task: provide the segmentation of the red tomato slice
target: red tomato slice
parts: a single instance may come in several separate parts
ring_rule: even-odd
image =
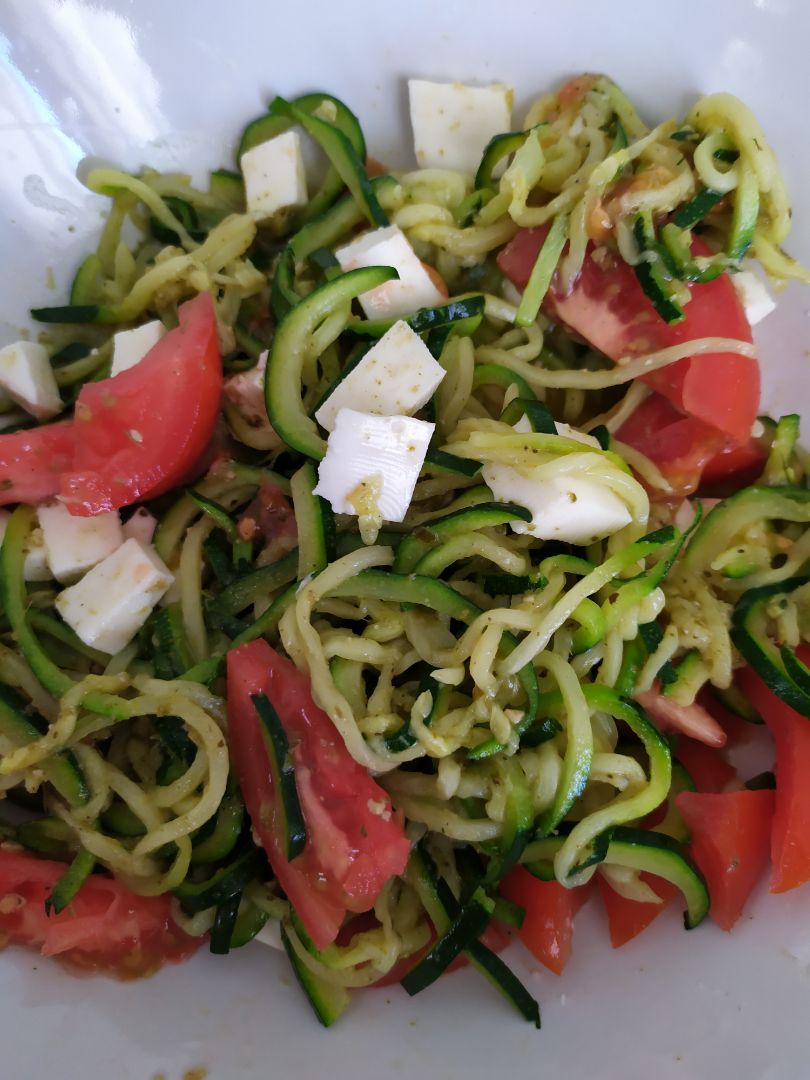
[[[682,792],[676,796],[676,803],[691,833],[691,854],[706,879],[711,899],[710,915],[717,925],[728,932],[737,921],[751,892],[767,866],[774,805],[774,792],[765,790],[742,790],[718,794]]]
[[[654,689],[635,694],[637,701],[648,713],[659,729],[663,731],[673,731],[686,735],[711,747],[723,747],[727,740],[726,733],[718,722],[703,706],[696,702],[687,706],[680,705]]]
[[[739,675],[740,687],[765,721],[775,740],[777,784],[771,839],[771,857],[772,869],[769,890],[774,893],[785,892],[810,880],[810,766],[810,721],[791,708],[769,690],[753,671],[746,670]],[[810,663],[810,647],[803,645],[796,651],[805,664]]]
[[[645,872],[639,876],[663,900],[660,904],[630,900],[617,893],[601,875],[596,875],[600,894],[608,919],[611,944],[613,948],[619,948],[644,931],[667,907],[671,901],[678,893],[678,889],[669,882]]]
[[[163,493],[181,481],[203,454],[213,434],[219,412],[222,375],[213,302],[209,294],[202,294],[178,308],[179,326],[170,332],[134,367],[110,379],[84,385],[79,395],[75,413],[76,452],[72,469],[62,477],[61,492],[72,514],[86,516],[117,508]]]
[[[114,879],[94,873],[80,889],[69,907],[58,914],[46,915],[44,902],[67,867],[63,864],[0,846],[0,935],[5,942],[38,948],[44,956],[53,956],[77,968],[90,972],[101,972],[123,978],[133,978],[151,974],[166,962],[178,962],[191,955],[201,943],[201,939],[188,937],[171,919],[169,896],[141,897],[132,893]]]
[[[727,447],[714,457],[705,467],[701,479],[701,491],[707,494],[719,494],[722,498],[754,482],[760,475],[767,459],[767,450],[760,439],[750,438],[747,442],[735,447]]]
[[[75,449],[74,425],[70,422],[60,422],[0,436],[0,505],[19,502],[36,504],[58,493],[61,474],[71,465]]]
[[[680,736],[675,751],[675,756],[684,766],[694,781],[697,791],[703,793],[720,793],[731,783],[739,779],[736,770],[727,760],[721,750],[709,747],[702,743],[686,737]]]
[[[566,294],[554,283],[543,306],[551,317],[559,320],[613,360],[628,356],[636,356],[700,338],[717,336],[752,342],[750,325],[729,276],[725,273],[711,282],[689,285],[691,296],[682,322],[672,325],[661,319],[644,293],[631,266],[609,252],[597,262],[588,255],[573,287]],[[760,383],[757,361],[735,354],[709,354],[697,357],[689,357],[643,377],[643,381],[671,401],[682,412],[724,433],[736,445],[747,441],[758,411]],[[500,268],[518,287],[525,287],[547,230],[530,228],[517,234],[497,257]],[[711,251],[697,238],[693,244],[694,255],[708,255]]]
[[[387,881],[404,870],[411,847],[394,812],[388,795],[350,755],[330,718],[313,701],[308,677],[261,639],[228,653],[228,706],[230,747],[246,806],[278,880],[318,948],[324,948],[336,938],[346,911],[369,911]],[[270,768],[251,694],[264,693],[274,706],[291,744],[298,793],[307,828],[308,840],[303,852],[291,863],[283,853],[283,839],[276,821],[276,807]]]
[[[541,881],[518,865],[501,883],[500,894],[525,908],[525,918],[518,935],[524,944],[539,962],[557,975],[561,974],[571,954],[574,917],[590,896],[592,890],[590,885],[569,889],[554,881]]]
[[[723,433],[700,420],[683,414],[666,398],[657,393],[652,393],[641,403],[616,432],[617,439],[637,449],[655,463],[674,489],[674,495],[687,495],[694,491],[706,470],[714,469],[714,475],[719,477],[723,462],[728,460],[725,451],[727,439]]]

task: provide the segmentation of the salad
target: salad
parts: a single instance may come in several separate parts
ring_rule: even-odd
[[[514,937],[557,975],[570,955],[575,914],[587,900],[604,904],[614,947],[630,941],[675,903],[691,931],[708,919],[730,931],[763,875],[777,894],[810,880],[810,725],[810,493],[797,416],[759,416],[760,369],[750,327],[773,310],[772,287],[810,275],[784,251],[791,213],[777,161],[755,116],[728,93],[701,98],[684,119],[648,127],[614,81],[586,74],[537,99],[514,131],[511,89],[409,81],[416,170],[391,174],[368,155],[360,123],[344,102],[322,92],[274,102],[241,133],[236,170],[216,169],[202,188],[182,174],[91,169],[85,183],[111,202],[97,248],[79,266],[66,305],[31,310],[45,332],[0,350],[0,792],[0,930],[4,942],[31,947],[81,970],[136,978],[205,947],[223,956],[257,939],[284,949],[317,1017],[328,1026],[346,1010],[352,989],[400,983],[413,995],[469,963],[528,1021],[540,1026],[539,1003],[499,955]],[[740,775],[728,755],[760,725],[775,745],[774,770]]]

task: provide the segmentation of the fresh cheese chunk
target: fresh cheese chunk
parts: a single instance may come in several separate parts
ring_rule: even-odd
[[[227,378],[224,383],[224,393],[227,399],[232,402],[247,422],[252,426],[269,425],[269,421],[266,408],[264,386],[268,353],[266,349],[260,354],[257,364],[252,368]]]
[[[396,226],[388,226],[365,234],[334,252],[343,271],[372,266],[390,266],[397,270],[400,279],[389,281],[360,295],[359,300],[367,317],[371,319],[399,319],[423,307],[432,307],[444,303],[446,299],[434,283],[400,228]]]
[[[111,511],[88,517],[79,517],[71,515],[63,503],[55,501],[39,507],[38,514],[48,561],[52,575],[59,581],[65,583],[73,581],[117,549],[124,540],[118,511]]]
[[[35,342],[20,341],[0,349],[0,388],[17,404],[27,412],[39,419],[47,419],[59,413],[63,406],[48,354],[43,346]]]
[[[361,412],[384,416],[403,415],[409,416],[420,409],[430,398],[444,377],[445,372],[418,335],[403,321],[396,322],[342,380],[315,414],[317,420],[326,431],[334,430],[336,414],[343,408],[351,408]]]
[[[52,576],[49,566],[42,531],[39,527],[35,526],[29,533],[24,551],[23,570],[23,580],[33,582],[50,580]],[[0,509],[0,545],[3,539],[11,517],[10,511]]]
[[[502,84],[474,87],[458,83],[438,83],[412,78],[409,83],[410,112],[416,158],[420,167],[436,167],[476,173],[485,149],[492,136],[510,131],[513,96],[513,89]]]
[[[141,544],[136,539],[127,539],[117,550],[100,562],[77,582],[57,595],[55,605],[60,615],[85,643],[111,655],[120,651],[131,641],[175,579],[154,550]]]
[[[515,521],[509,525],[515,532],[529,533],[536,538],[546,540],[557,540],[574,544],[584,545],[611,535],[631,522],[631,514],[620,498],[603,485],[589,478],[563,476],[548,480],[538,480],[524,476],[510,466],[488,463],[482,468],[482,476],[497,501],[517,503],[532,512],[531,522]]]
[[[765,318],[776,308],[776,304],[766,287],[756,274],[750,271],[743,271],[731,275],[731,279],[734,285],[741,303],[745,310],[746,316],[750,325],[754,326]]]
[[[133,538],[143,545],[149,545],[152,541],[157,525],[157,519],[144,507],[139,507],[122,526],[123,540]]]
[[[166,329],[158,319],[132,329],[118,332],[113,336],[113,355],[111,371],[111,375],[115,376],[137,365],[160,340],[164,336]]]
[[[320,464],[315,492],[328,500],[336,513],[356,514],[367,509],[370,492],[383,521],[402,522],[409,507],[435,425],[406,416],[376,416],[344,408],[337,413],[334,429],[328,438],[326,455]]]
[[[308,199],[306,178],[300,136],[297,131],[290,130],[250,149],[241,157],[241,167],[245,184],[247,209],[261,221],[270,220],[281,210],[306,204]]]

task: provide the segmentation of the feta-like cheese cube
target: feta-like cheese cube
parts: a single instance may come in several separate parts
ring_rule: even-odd
[[[247,209],[261,221],[269,220],[279,211],[287,208],[304,205],[308,202],[307,185],[300,136],[296,130],[289,130],[248,150],[241,158],[241,167],[245,184]]]
[[[510,131],[513,99],[513,89],[500,83],[476,88],[459,83],[439,83],[413,78],[409,82],[410,112],[416,158],[422,168],[437,167],[475,173],[487,144],[494,136]]]
[[[765,285],[756,274],[750,271],[743,271],[731,275],[731,280],[734,285],[741,303],[745,310],[746,316],[750,325],[754,326],[765,318],[776,308],[776,304]]]
[[[27,412],[39,419],[47,419],[59,413],[63,405],[47,351],[41,344],[27,341],[20,341],[0,348],[0,388],[17,404]]]
[[[509,524],[512,530],[519,533],[528,533],[539,539],[561,541],[579,545],[585,545],[614,534],[633,520],[623,500],[605,486],[588,477],[564,476],[541,480],[523,475],[510,466],[488,463],[482,468],[482,476],[497,501],[512,502],[525,507],[532,512],[532,520],[528,522],[516,521]]]
[[[336,414],[343,408],[384,416],[411,415],[420,409],[430,398],[444,377],[445,371],[432,355],[420,337],[403,321],[396,322],[338,384],[315,414],[318,423],[327,431],[334,430]]]
[[[24,550],[23,573],[24,580],[33,582],[50,580],[52,576],[49,566],[42,531],[39,527],[35,526],[29,533],[27,542]],[[3,509],[0,513],[0,544],[2,544],[11,516],[11,512]]]
[[[113,337],[113,356],[111,370],[111,375],[115,376],[137,365],[146,355],[162,338],[166,332],[164,325],[158,320],[154,320],[140,326],[127,330],[117,332]]]
[[[376,489],[376,505],[384,521],[402,522],[408,507],[436,425],[405,416],[376,416],[344,408],[337,413],[334,429],[328,438],[326,454],[319,466],[316,493],[327,499],[336,513],[358,514],[358,503],[363,499],[363,486]]]
[[[122,525],[123,540],[133,538],[145,545],[149,545],[152,541],[157,525],[157,519],[144,507],[139,507]]]
[[[397,270],[399,278],[387,282],[360,295],[359,300],[368,319],[396,319],[404,317],[423,307],[433,307],[445,302],[446,298],[434,283],[399,226],[387,226],[362,235],[334,253],[343,271],[372,266],[390,266]]]
[[[57,595],[55,605],[60,615],[85,643],[111,655],[120,651],[131,641],[174,580],[173,576],[154,550],[141,544],[136,539],[127,539],[117,550],[100,562],[77,582]]]
[[[73,581],[114,551],[122,544],[124,539],[118,511],[105,512],[89,517],[72,516],[62,502],[54,501],[39,507],[38,514],[48,561],[52,575],[59,581],[65,583]]]

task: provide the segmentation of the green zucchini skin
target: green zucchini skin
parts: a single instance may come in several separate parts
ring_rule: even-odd
[[[297,980],[319,1022],[327,1028],[333,1025],[345,1011],[350,1000],[349,992],[343,987],[328,983],[313,972],[306,966],[293,947],[286,929],[282,925],[281,932],[281,939]]]
[[[90,799],[90,791],[85,777],[73,753],[67,750],[45,759],[40,766],[46,778],[69,804],[75,807],[84,805]],[[26,701],[16,690],[0,682],[0,733],[17,746],[23,746],[38,739],[46,728],[44,722],[38,727],[32,720],[26,709]]]
[[[632,268],[644,292],[664,321],[670,324],[681,323],[685,317],[684,310],[674,297],[672,288],[664,275],[661,258],[657,248],[651,217],[642,213],[636,216],[633,230],[637,245],[641,254],[653,256],[653,261],[642,260]]]
[[[54,886],[50,894],[45,901],[45,909],[47,914],[58,914],[66,908],[73,900],[81,887],[90,876],[95,866],[95,857],[84,848],[80,848],[69,865]]]
[[[625,826],[616,826],[604,837],[599,849],[599,864],[619,866],[646,872],[665,879],[680,889],[686,901],[684,924],[686,929],[694,929],[707,917],[711,899],[702,874],[685,854],[680,843],[669,835]],[[522,856],[522,861],[526,869],[541,880],[554,880],[553,858],[564,842],[565,837],[557,836],[543,839],[529,845]]]
[[[355,297],[399,276],[392,267],[370,267],[350,271],[333,279],[316,289],[287,313],[276,331],[268,358],[265,380],[266,404],[269,418],[275,430],[288,446],[315,460],[322,459],[326,451],[326,443],[319,433],[315,423],[304,410],[300,395],[301,373],[309,338],[323,318],[337,307],[349,304]]]
[[[805,680],[798,659],[788,650],[780,652],[775,646],[757,633],[753,625],[755,620],[769,600],[775,596],[786,594],[810,582],[810,576],[805,575],[749,590],[742,595],[732,613],[731,639],[738,651],[769,688],[788,705],[804,716],[810,718],[810,682]],[[789,658],[785,664],[786,654]]]
[[[297,791],[289,741],[279,718],[268,698],[262,694],[256,694],[250,696],[257,713],[263,739],[268,755],[277,805],[285,836],[286,858],[291,862],[302,853],[307,841],[307,830]]]
[[[412,850],[405,877],[415,889],[430,919],[439,935],[446,934],[459,914],[459,905],[446,883],[439,877],[435,864],[422,843]],[[479,941],[471,940],[463,951],[473,968],[483,975],[524,1018],[539,1029],[541,1025],[540,1010],[537,1002],[510,969],[493,953]]]
[[[316,466],[309,460],[291,477],[291,488],[299,539],[298,558],[298,580],[302,581],[309,576],[322,572],[336,555],[336,535],[334,515],[329,503],[314,492],[318,480]]]

